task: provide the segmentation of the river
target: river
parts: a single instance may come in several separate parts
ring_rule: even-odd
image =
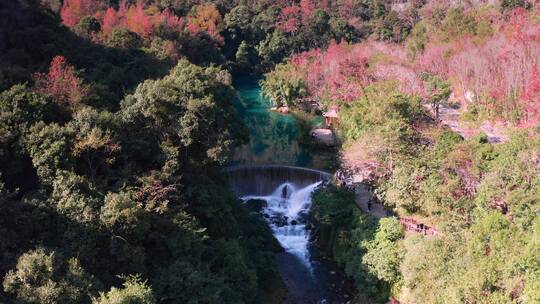
[[[271,228],[274,235],[284,249],[283,253],[277,254],[277,260],[280,272],[289,292],[283,303],[290,304],[347,303],[352,297],[349,282],[335,265],[323,259],[312,241],[311,228],[308,215],[311,205],[312,192],[331,176],[326,172],[303,168],[324,168],[328,160],[328,151],[320,153],[302,141],[307,121],[308,127],[320,124],[320,119],[309,117],[301,121],[294,115],[286,115],[270,111],[270,101],[261,95],[257,79],[250,77],[240,77],[235,79],[235,87],[239,94],[236,106],[250,132],[250,143],[236,151],[233,164],[237,167],[228,173],[233,191],[247,204],[256,203],[262,206],[261,213]]]

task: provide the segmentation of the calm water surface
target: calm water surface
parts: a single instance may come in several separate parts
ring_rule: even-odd
[[[237,150],[233,159],[233,164],[277,164],[319,168],[324,167],[324,163],[329,157],[323,153],[310,151],[309,146],[301,143],[302,132],[299,120],[293,115],[286,115],[270,111],[271,103],[269,99],[262,96],[257,77],[250,76],[244,76],[235,78],[234,85],[239,94],[239,98],[236,104],[238,110],[249,130],[251,143]],[[313,117],[309,123],[313,126],[320,125],[323,120],[319,117]]]

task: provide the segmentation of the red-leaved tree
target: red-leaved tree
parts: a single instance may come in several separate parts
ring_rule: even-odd
[[[79,22],[82,17],[95,14],[101,9],[101,5],[99,1],[91,0],[64,0],[61,10],[60,14],[62,19],[63,24],[69,27],[73,27]]]
[[[196,34],[202,31],[205,31],[217,41],[221,43],[224,41],[220,33],[222,25],[222,17],[220,13],[215,4],[204,4],[196,7],[196,16],[190,17],[187,26],[188,31],[193,34]]]
[[[103,18],[102,27],[102,31],[107,35],[111,33],[114,28],[120,24],[119,16],[118,16],[117,12],[114,8],[110,7],[109,7],[106,12]]]
[[[530,122],[534,121],[538,123],[540,119],[539,115],[540,113],[540,74],[539,70],[538,65],[534,65],[531,70],[529,78],[525,87],[522,91],[523,108],[525,113],[525,119]]]
[[[294,33],[298,31],[302,23],[302,11],[299,6],[293,5],[295,6],[289,6],[282,9],[277,25],[281,30],[287,33]]]
[[[175,31],[180,31],[185,27],[185,23],[186,23],[184,19],[175,15],[176,14],[172,13],[168,10],[164,10],[158,17],[156,23],[166,27],[167,29]]]
[[[373,51],[371,46],[367,44],[363,44],[349,45],[347,42],[337,43],[333,41],[326,51],[315,50],[293,55],[291,61],[296,70],[304,79],[307,85],[309,93],[315,98],[319,100],[334,100],[351,101],[359,97],[362,93],[364,87],[373,81],[374,77],[369,70],[368,58],[372,55]]]
[[[327,10],[328,3],[324,1],[300,0],[299,4],[295,4],[288,6],[283,7],[280,14],[277,24],[278,28],[287,33],[295,33],[302,27],[308,27],[316,10],[316,9]]]
[[[88,93],[88,88],[77,75],[75,68],[67,62],[63,56],[55,56],[51,62],[48,73],[36,73],[34,76],[36,91],[45,94],[50,95],[60,103],[62,104],[73,105],[81,101],[81,99]]]
[[[138,0],[136,4],[132,5],[128,8],[126,17],[124,20],[127,28],[145,38],[149,37],[153,30],[153,22],[154,16],[149,15],[145,13],[142,0]]]

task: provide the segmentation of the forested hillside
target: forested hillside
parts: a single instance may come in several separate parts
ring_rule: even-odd
[[[246,211],[228,188],[222,169],[228,164],[235,149],[248,141],[248,132],[234,106],[233,75],[265,75],[260,86],[274,104],[317,113],[336,107],[340,117],[334,128],[340,142],[341,169],[363,174],[378,200],[393,216],[377,220],[356,208],[353,194],[332,185],[315,193],[312,215],[320,247],[354,280],[359,293],[355,301],[385,302],[390,298],[406,303],[540,303],[540,5],[534,0],[410,0],[324,0],[4,0],[0,2],[0,282],[0,303],[280,303],[286,291],[273,254],[282,250],[260,215]],[[438,234],[427,236],[404,230],[400,222],[407,217],[435,228]]]
[[[374,34],[360,43],[332,41],[327,48],[318,48],[294,54],[265,76],[263,88],[276,105],[305,108],[307,103],[319,109],[339,109],[339,119],[334,129],[342,142],[342,170],[372,188],[377,202],[382,204],[391,216],[377,220],[357,210],[354,196],[342,188],[327,188],[315,193],[312,215],[320,227],[318,237],[321,247],[342,266],[355,281],[362,301],[385,301],[390,297],[405,303],[537,303],[540,299],[540,247],[538,232],[540,221],[540,188],[538,156],[540,152],[538,80],[538,66],[540,62],[539,8],[534,1],[425,1],[417,7],[413,26],[403,40],[382,39]],[[402,13],[415,6],[410,2],[394,8]]]
[[[2,279],[0,302],[5,303],[168,303],[255,303],[279,301],[284,291],[272,253],[281,250],[260,217],[248,213],[230,192],[220,171],[235,147],[247,141],[247,133],[232,105],[235,96],[229,72],[212,64],[223,63],[221,48],[223,42],[210,27],[190,33],[178,25],[181,18],[170,11],[145,3],[82,1],[50,2],[10,1],[0,4],[1,25],[0,118],[0,193],[0,275]],[[215,5],[198,6],[219,15]],[[118,20],[110,21],[110,14],[118,14]],[[151,24],[141,23],[146,17],[153,19]]]
[[[124,303],[128,301],[143,303],[278,303],[285,292],[274,261],[274,252],[281,250],[260,217],[247,213],[230,192],[220,172],[235,147],[246,142],[247,133],[232,104],[236,94],[231,86],[231,73],[257,73],[268,70],[293,52],[326,46],[332,39],[357,41],[370,33],[347,23],[352,11],[329,1],[323,9],[308,1],[208,1],[9,0],[0,2],[0,162],[0,275],[2,283],[0,302],[37,303]],[[367,21],[385,18],[383,14],[373,15],[373,4],[355,4],[358,8],[355,16]]]

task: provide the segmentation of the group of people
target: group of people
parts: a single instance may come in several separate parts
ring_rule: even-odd
[[[399,219],[401,223],[405,228],[408,231],[410,231],[423,234],[424,235],[435,235],[438,233],[436,229],[428,226],[415,220],[416,219],[408,218],[403,218],[403,217]]]

